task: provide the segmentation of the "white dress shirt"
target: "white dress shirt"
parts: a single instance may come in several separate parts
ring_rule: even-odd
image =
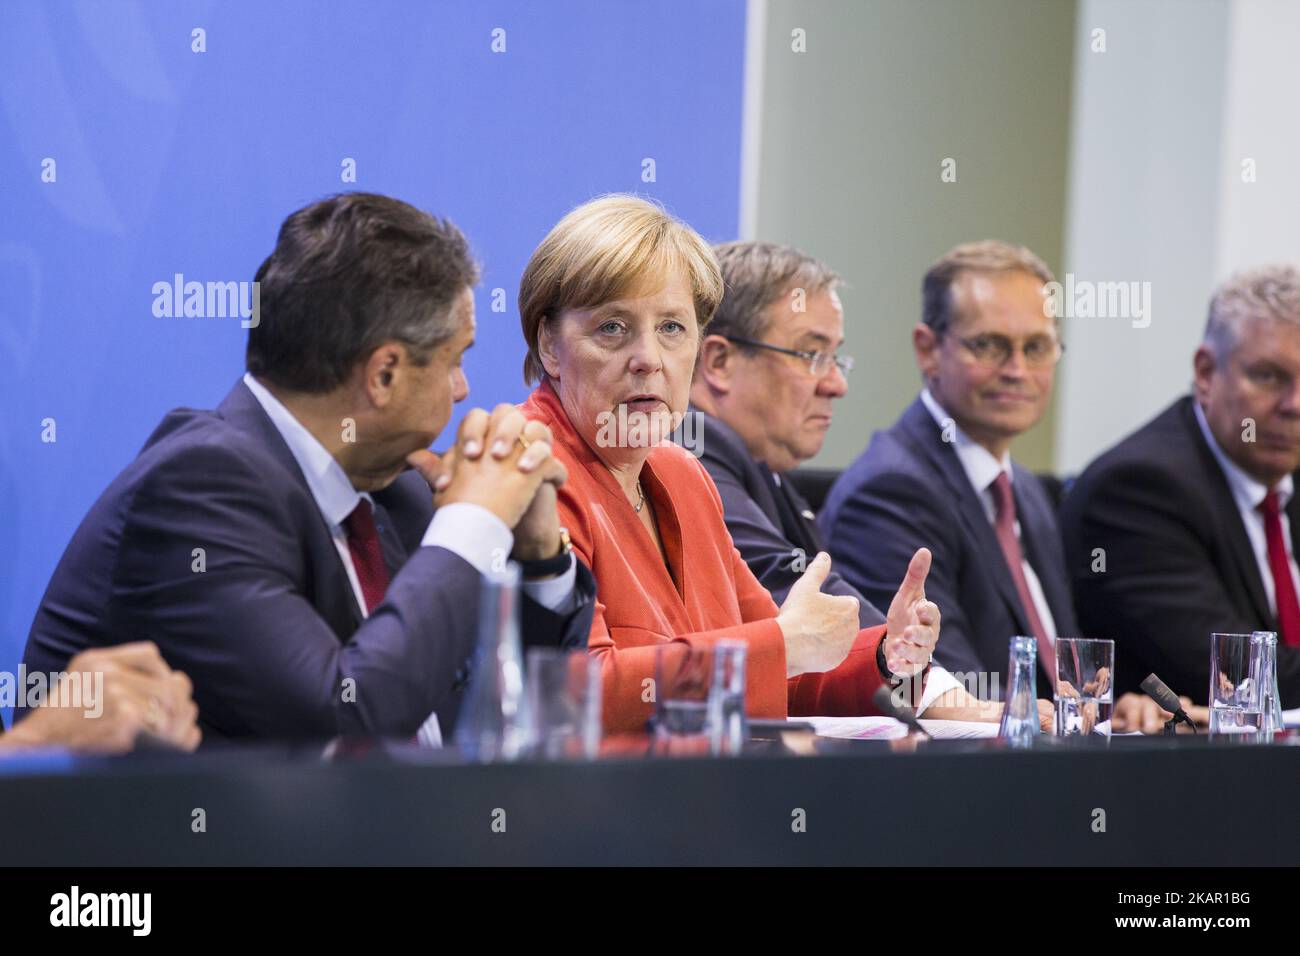
[[[1014,474],[1009,453],[1005,453],[1000,460],[965,434],[937,402],[927,388],[921,392],[921,399],[941,430],[951,424],[954,440],[953,445],[970,484],[976,491],[990,525],[996,527],[996,502],[990,486],[1000,473],[1005,473],[1010,481],[1014,484]],[[1054,645],[1057,635],[1056,625],[1038,577],[1027,559],[1022,548],[1022,568],[1030,596],[1050,642]],[[1016,539],[1022,538],[1019,520],[1015,524]]]
[[[288,446],[329,529],[362,616],[368,618],[368,611],[347,540],[344,522],[363,497],[373,505],[370,495],[356,490],[337,461],[315,437],[267,388],[247,372],[242,378]],[[485,575],[492,567],[495,557],[509,554],[513,547],[513,534],[503,521],[482,506],[468,503],[453,503],[437,508],[420,544],[425,547],[439,546],[455,553]],[[557,578],[523,582],[523,592],[552,611],[572,601],[577,569],[571,557],[569,569]],[[437,716],[433,713],[418,733],[422,742],[436,746],[442,742]]]
[[[1268,557],[1264,514],[1258,509],[1269,491],[1267,487],[1250,476],[1230,459],[1210,430],[1200,403],[1193,398],[1194,414],[1205,441],[1223,472],[1231,491],[1253,551],[1270,610],[1276,616],[1276,590]],[[1293,480],[1291,474],[1287,474],[1275,486],[1282,515],[1281,526],[1291,574],[1297,593],[1300,593],[1300,571],[1297,567],[1292,546],[1290,522],[1286,519],[1285,510],[1293,494]]]

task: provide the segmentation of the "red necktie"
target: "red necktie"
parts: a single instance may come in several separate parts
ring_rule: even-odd
[[[997,477],[989,486],[994,496],[996,511],[995,532],[1030,626],[1032,634],[1038,642],[1040,665],[1053,684],[1056,670],[1054,649],[1048,634],[1040,619],[1024,574],[1022,551],[1015,531],[1016,511],[1010,480],[1004,471],[1000,471]]]
[[[368,615],[382,600],[389,582],[389,572],[383,558],[370,502],[363,497],[343,522],[347,535],[348,546],[365,601]]]
[[[1275,589],[1278,628],[1284,644],[1290,646],[1300,646],[1300,601],[1298,601],[1281,523],[1279,502],[1277,492],[1270,490],[1258,507],[1263,512],[1269,566]]]

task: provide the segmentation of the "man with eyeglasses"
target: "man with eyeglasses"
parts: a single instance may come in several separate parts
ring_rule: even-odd
[[[1039,641],[1040,697],[1050,697],[1056,635],[1079,636],[1053,505],[1035,475],[1011,461],[1010,442],[1038,422],[1047,408],[1062,346],[1057,325],[1047,309],[1044,286],[1053,274],[1030,250],[993,240],[959,245],[937,262],[923,278],[923,318],[912,331],[913,346],[924,384],[922,392],[892,427],[875,435],[866,451],[835,481],[818,521],[843,577],[871,600],[879,602],[916,547],[929,547],[934,557],[926,594],[942,608],[945,627],[935,658],[970,688],[973,680],[993,698],[1006,686],[1009,637],[1032,634]]]
[[[1117,688],[1130,687],[1155,670],[1170,686],[1202,703],[1209,696],[1209,634],[1268,630],[1278,632],[1277,671],[1283,707],[1300,707],[1300,576],[1293,547],[1300,532],[1300,503],[1294,493],[1300,473],[1300,271],[1290,266],[1272,266],[1234,276],[1215,290],[1202,340],[1193,357],[1193,389],[1087,467],[1067,495],[1061,517],[1069,566],[1084,625],[1116,640]],[[945,635],[951,618],[946,606],[943,610]]]
[[[822,263],[794,249],[766,242],[734,242],[715,246],[726,292],[701,344],[691,395],[691,413],[702,416],[690,443],[679,433],[679,440],[697,453],[716,485],[733,542],[751,570],[779,605],[824,545],[810,507],[784,475],[820,451],[831,422],[833,401],[845,395],[853,360],[836,352],[844,342],[843,310],[835,289],[841,279]],[[982,705],[941,668],[930,668],[920,686],[902,685],[899,695],[932,718],[996,719],[1000,708]],[[858,599],[861,628],[884,624],[886,616],[831,568],[821,588],[824,592]],[[906,561],[893,586],[876,598],[887,608],[906,572]],[[883,676],[891,677],[882,659],[877,659]]]

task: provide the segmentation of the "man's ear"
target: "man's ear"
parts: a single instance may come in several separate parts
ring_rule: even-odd
[[[713,334],[705,337],[701,343],[697,359],[696,380],[704,382],[712,391],[722,394],[728,394],[731,390],[731,379],[735,369],[735,351],[730,343],[724,336]]]
[[[922,322],[918,322],[914,327],[912,334],[912,340],[916,362],[924,380],[928,382],[937,375],[939,363],[938,351],[940,346],[939,336],[929,326]]]
[[[1193,364],[1194,377],[1193,384],[1196,397],[1204,405],[1208,398],[1213,378],[1217,371],[1217,359],[1212,349],[1206,345],[1201,344],[1194,353]]]
[[[539,324],[538,333],[538,355],[547,376],[553,380],[558,381],[560,365],[556,347],[557,343],[554,331],[554,323],[550,317],[544,317]]]
[[[399,379],[411,362],[405,347],[395,342],[387,342],[376,348],[366,360],[363,369],[363,386],[367,397],[372,405],[377,408],[383,408],[393,400]]]

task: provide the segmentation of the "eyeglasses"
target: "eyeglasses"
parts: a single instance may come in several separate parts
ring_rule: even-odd
[[[1016,345],[1005,336],[993,334],[982,334],[967,338],[956,337],[956,339],[978,364],[990,368],[1000,368],[1010,359]],[[1051,335],[1038,335],[1027,339],[1020,348],[1027,366],[1032,369],[1043,369],[1056,363],[1061,357],[1065,349],[1065,344]]]
[[[728,340],[738,344],[765,349],[799,358],[808,363],[809,369],[814,377],[821,378],[829,372],[832,365],[836,366],[846,378],[854,366],[854,358],[847,356],[841,356],[834,353],[816,350],[798,350],[781,347],[763,342],[740,337],[726,336]]]

